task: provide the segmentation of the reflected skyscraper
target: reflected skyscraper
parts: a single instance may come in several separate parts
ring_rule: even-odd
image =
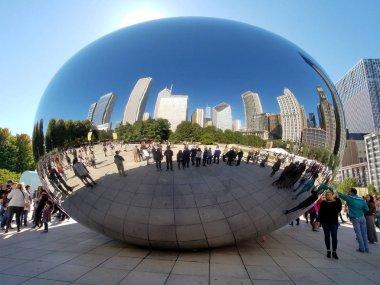
[[[235,131],[241,131],[242,129],[242,127],[241,120],[240,120],[236,119],[238,120],[233,120],[232,125],[232,130]]]
[[[254,127],[254,117],[255,115],[263,113],[263,112],[260,100],[258,94],[251,91],[247,91],[241,95],[243,101],[245,114],[246,130],[248,131],[255,130]]]
[[[346,121],[346,127],[350,133],[359,133],[363,134],[372,132],[380,129],[380,59],[362,59],[343,76],[335,85],[342,103]]]
[[[175,131],[178,125],[183,121],[187,121],[188,109],[188,95],[171,95],[171,89],[166,88],[159,92],[155,108],[155,119],[160,118],[167,119],[171,125],[171,130]]]
[[[97,103],[96,102],[92,104],[91,103],[89,110],[87,119],[91,122],[93,121],[93,117],[94,113]]]
[[[143,114],[143,119],[141,120],[145,121],[149,119],[150,119],[150,113],[146,112]]]
[[[228,104],[223,102],[215,106],[212,110],[212,118],[213,126],[224,131],[225,130],[230,129],[228,130],[232,130],[232,113],[231,106]]]
[[[246,131],[268,131],[268,119],[271,114],[269,113],[261,113],[259,114],[253,114],[251,117],[251,124],[252,122],[250,129]]]
[[[127,123],[134,124],[135,122],[143,119],[143,114],[146,106],[148,95],[152,82],[152,78],[148,77],[146,78],[142,78],[138,80],[133,89],[130,95],[127,103],[125,109],[123,119],[123,126]]]
[[[111,123],[110,121],[114,106],[117,98],[115,94],[111,92],[101,97],[100,98],[96,104],[93,114],[93,118],[91,122],[93,126],[100,130],[109,130],[111,127]]]
[[[281,139],[282,137],[282,127],[281,114],[272,114],[268,116],[268,125],[269,137],[272,139]]]
[[[284,95],[276,97],[279,104],[281,112],[282,130],[282,140],[285,141],[300,142],[301,138],[301,134],[304,127],[305,127],[305,123],[306,119],[305,114],[293,93],[289,89],[285,88],[284,91]]]
[[[309,119],[307,121],[307,127],[310,128],[314,128],[318,125],[316,123],[315,114],[313,113],[309,113]]]
[[[317,91],[319,95],[320,99],[320,102],[317,107],[320,124],[320,128],[326,131],[326,148],[331,152],[335,151],[334,150],[335,143],[336,137],[336,123],[335,114],[333,106],[329,103],[323,89],[321,87],[317,87]]]
[[[199,108],[196,108],[192,114],[192,115],[191,119],[192,123],[200,125],[202,128],[204,125],[204,110]]]
[[[171,89],[167,88],[165,88],[159,92],[157,98],[155,106],[154,113],[153,115],[154,119],[157,119],[158,110],[160,106],[161,98],[165,98],[170,96],[171,94]]]
[[[379,151],[380,141],[380,131],[376,131],[371,133],[364,136],[364,138],[366,149],[368,165],[370,182],[372,184],[378,189],[376,190],[380,190],[380,155]]]
[[[212,126],[212,112],[211,108],[212,107],[206,106],[204,110],[204,124],[205,128],[207,126]]]

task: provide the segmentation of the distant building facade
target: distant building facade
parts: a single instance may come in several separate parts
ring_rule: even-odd
[[[143,115],[143,119],[141,120],[145,121],[150,119],[150,113],[149,112],[145,112]]]
[[[346,146],[342,160],[341,165],[343,167],[357,164],[367,162],[367,157],[365,143],[364,139],[362,140],[347,140],[346,142]]]
[[[304,129],[306,120],[305,113],[298,102],[298,101],[294,95],[289,89],[285,88],[284,91],[284,95],[277,97],[278,102],[280,107],[282,126],[282,141],[300,142],[301,138],[302,130]]]
[[[268,116],[268,124],[269,138],[272,139],[276,140],[277,139],[282,139],[282,127],[281,114],[272,114]]]
[[[170,89],[166,88],[160,92],[158,96],[155,108],[155,119],[160,118],[167,119],[171,126],[171,130],[175,131],[178,125],[183,121],[187,121],[188,113],[188,95],[172,95]]]
[[[254,124],[255,117],[253,116],[263,113],[263,112],[260,100],[258,94],[251,91],[247,91],[241,95],[242,97],[244,107],[245,115],[245,121],[246,129],[247,131],[254,130],[258,130],[256,129],[255,128],[255,122]]]
[[[202,128],[204,125],[204,110],[200,108],[198,108],[193,111],[191,119],[192,123],[200,125]]]
[[[371,133],[364,136],[364,138],[366,149],[368,167],[369,175],[369,179],[370,183],[374,185],[378,191],[380,188],[380,134],[380,130]]]
[[[148,77],[146,78],[142,78],[138,80],[133,89],[130,95],[127,103],[125,109],[123,119],[123,126],[127,123],[133,125],[135,122],[143,119],[143,114],[145,110],[146,105],[150,88],[152,84],[152,78]]]
[[[262,113],[258,114],[254,114],[252,117],[252,123],[251,127],[246,131],[268,131],[269,127],[268,126],[268,119],[271,114],[269,113]]]
[[[342,181],[348,178],[357,178],[358,180],[358,184],[363,187],[367,187],[370,183],[369,176],[368,168],[368,164],[366,163],[358,163],[360,164],[355,164],[342,167],[339,169],[338,178],[339,182],[344,182]]]
[[[241,120],[233,120],[232,125],[232,130],[235,131],[241,131],[242,127],[242,125]]]
[[[212,110],[212,124],[217,128],[223,130],[223,131],[228,129],[232,131],[232,110],[230,105],[226,103],[223,102],[215,106]]]
[[[96,102],[92,104],[91,103],[89,110],[87,119],[91,122],[93,121],[93,117],[94,113],[97,103]]]
[[[369,133],[380,129],[380,59],[362,59],[353,67],[335,84],[344,110],[346,121],[346,127],[350,133]]]
[[[93,126],[94,126],[98,129],[104,130],[108,130],[111,129],[111,117],[115,103],[115,102],[117,98],[115,94],[111,92],[103,96],[102,95],[96,104],[96,105],[93,112],[93,117],[91,122]]]
[[[317,125],[315,115],[314,113],[309,113],[309,117],[307,121],[307,127],[309,128],[313,128],[317,127]]]
[[[317,91],[319,95],[320,101],[317,107],[319,118],[320,124],[320,128],[326,131],[326,147],[331,153],[334,151],[336,136],[336,122],[335,113],[333,107],[328,101],[323,89],[321,87],[317,87]]]
[[[324,130],[320,128],[304,128],[302,132],[302,138],[301,142],[313,147],[321,147],[325,148],[326,146],[326,142],[327,132]]]

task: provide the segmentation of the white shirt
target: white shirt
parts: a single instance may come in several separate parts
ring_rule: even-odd
[[[8,194],[7,199],[10,199],[8,206],[20,207],[24,208],[25,204],[25,202],[28,202],[28,194],[19,189],[15,188],[17,189],[10,190],[12,191]]]

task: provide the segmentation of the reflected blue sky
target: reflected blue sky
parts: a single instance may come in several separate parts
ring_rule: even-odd
[[[306,53],[291,43],[278,36],[250,25],[231,21],[207,18],[173,18],[143,23],[117,31],[96,41],[83,49],[69,60],[58,72],[50,83],[44,94],[39,107],[36,119],[44,118],[46,123],[49,118],[76,119],[86,119],[90,104],[97,101],[104,94],[113,92],[118,96],[112,116],[113,123],[122,120],[123,112],[129,95],[138,79],[144,77],[153,77],[153,82],[146,110],[152,115],[158,92],[164,88],[173,85],[173,94],[189,95],[189,117],[195,108],[203,108],[207,105],[212,107],[221,102],[226,102],[232,106],[233,119],[240,119],[245,124],[241,94],[250,89],[259,94],[264,112],[280,113],[276,97],[282,95],[285,87],[289,88],[297,98],[300,104],[305,106],[306,114],[312,112],[317,115],[317,106],[319,98],[315,88],[322,85],[331,103],[331,96],[326,85],[314,70],[300,57],[299,52],[314,62]]]

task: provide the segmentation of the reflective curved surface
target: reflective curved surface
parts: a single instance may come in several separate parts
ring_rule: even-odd
[[[83,224],[116,239],[147,247],[182,249],[195,249],[222,246],[263,235],[280,227],[299,216],[312,206],[326,189],[339,162],[345,142],[344,120],[342,110],[335,88],[324,71],[309,55],[293,44],[271,33],[246,24],[219,19],[201,18],[172,18],[140,24],[117,31],[94,42],[80,51],[63,66],[51,81],[42,98],[36,117],[33,139],[34,156],[39,162],[39,175],[50,193],[74,219]]]

